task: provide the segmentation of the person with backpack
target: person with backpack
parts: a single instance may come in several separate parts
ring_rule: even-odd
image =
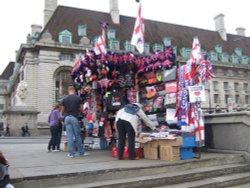
[[[153,130],[157,131],[158,133],[158,129],[154,126],[153,122],[149,119],[142,109],[142,105],[138,103],[132,103],[126,105],[121,109],[117,112],[115,122],[117,128],[118,134],[118,159],[121,160],[123,159],[123,154],[125,145],[126,135],[127,133],[128,135],[128,143],[129,159],[134,161],[135,157],[135,137],[137,133],[137,129],[139,120],[140,119],[149,127]]]
[[[48,144],[48,152],[55,151],[60,151],[56,148],[58,139],[59,124],[61,119],[60,109],[60,106],[58,105],[57,104],[51,112],[50,112],[48,120],[48,124],[50,127],[51,137]]]

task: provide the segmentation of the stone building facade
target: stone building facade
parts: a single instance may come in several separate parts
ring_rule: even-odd
[[[73,65],[73,60],[76,55],[87,52],[86,50],[92,49],[98,36],[102,33],[98,23],[104,20],[108,22],[107,37],[106,43],[109,50],[116,51],[135,51],[134,47],[130,45],[130,41],[134,25],[135,18],[119,15],[118,0],[110,0],[110,13],[106,13],[62,6],[57,6],[57,0],[45,0],[44,21],[44,26],[32,25],[31,33],[27,37],[27,42],[21,45],[17,53],[16,61],[20,66],[15,78],[11,83],[10,97],[13,106],[15,103],[13,96],[15,92],[15,86],[21,80],[28,82],[28,96],[25,102],[28,106],[33,106],[36,110],[40,112],[38,116],[38,123],[41,128],[46,125],[48,114],[54,104],[62,97],[66,94],[66,88],[71,82],[70,72]],[[223,109],[227,108],[228,98],[236,103],[234,104],[242,109],[249,105],[250,61],[250,38],[245,37],[245,33],[244,28],[237,28],[237,34],[227,34],[224,23],[224,15],[220,14],[215,18],[216,31],[211,31],[207,30],[148,20],[145,20],[146,29],[145,38],[145,54],[153,53],[154,51],[163,49],[163,45],[171,45],[174,47],[178,62],[183,65],[190,56],[193,37],[198,36],[204,53],[207,53],[213,63],[216,74],[216,78],[209,82],[206,87],[207,95],[207,102],[202,106],[207,109],[213,109],[216,107]]]
[[[4,132],[6,128],[6,119],[3,112],[10,106],[10,99],[8,89],[9,82],[10,78],[13,73],[14,68],[15,66],[15,62],[10,62],[7,66],[3,72],[0,76],[0,134]]]

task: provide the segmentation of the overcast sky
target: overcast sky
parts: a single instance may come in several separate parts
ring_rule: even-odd
[[[250,10],[249,12],[250,4],[249,0],[183,0],[142,0],[142,14],[144,18],[149,19],[156,20],[183,25],[211,30],[214,30],[214,22],[213,18],[220,13],[225,14],[225,24],[228,33],[235,34],[235,28],[240,26],[246,28],[246,35],[249,36],[250,30]],[[10,0],[6,1],[2,1],[0,9],[0,24],[1,22],[0,39],[1,42],[0,49],[1,60],[0,65],[0,75],[10,60],[11,61],[15,61],[15,52],[19,47],[21,43],[25,43],[27,34],[30,33],[30,24],[43,24],[43,20],[44,0]],[[109,12],[109,0],[58,0],[58,4],[68,6],[94,10],[99,10],[105,12]],[[120,0],[119,3],[120,14],[132,16],[136,17],[137,5],[134,0]],[[192,41],[190,41],[190,46],[192,45]]]

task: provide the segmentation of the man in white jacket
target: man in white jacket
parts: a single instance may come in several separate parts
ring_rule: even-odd
[[[151,121],[146,115],[142,109],[141,110],[141,105],[137,103],[131,103],[133,104],[128,104],[117,112],[115,121],[118,133],[118,142],[119,140],[118,147],[118,159],[121,160],[123,159],[123,153],[125,144],[126,134],[128,134],[128,143],[129,159],[134,161],[135,157],[135,136],[136,136],[139,119],[140,119],[149,127],[154,130],[156,130],[156,128]]]

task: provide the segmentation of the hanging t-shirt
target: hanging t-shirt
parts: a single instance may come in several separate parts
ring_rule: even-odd
[[[107,109],[111,111],[116,111],[122,108],[123,106],[124,108],[125,102],[123,97],[119,92],[115,91],[114,92],[110,92],[112,93],[107,97]]]

